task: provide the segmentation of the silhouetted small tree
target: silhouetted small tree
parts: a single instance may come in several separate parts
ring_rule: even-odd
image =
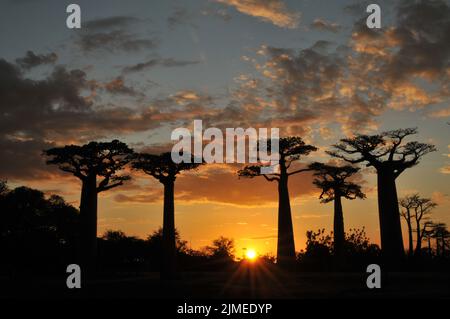
[[[374,167],[377,172],[377,183],[379,214],[380,220],[381,241],[383,253],[386,262],[391,265],[397,264],[404,258],[404,251],[396,185],[395,181],[402,172],[418,164],[420,159],[425,155],[436,150],[434,145],[416,142],[416,141],[404,143],[404,139],[409,136],[417,133],[417,128],[409,128],[389,131],[374,135],[367,135],[359,134],[353,137],[341,139],[340,143],[333,145],[335,150],[327,152],[331,155],[353,164],[366,162],[366,167]]]
[[[117,173],[124,168],[131,159],[133,151],[124,143],[117,140],[109,142],[91,142],[82,146],[74,145],[68,145],[45,150],[44,154],[48,157],[47,164],[57,165],[62,171],[70,173],[81,180],[82,184],[80,205],[80,209],[82,233],[82,245],[83,263],[90,269],[94,269],[97,255],[97,203],[98,193],[114,188],[123,184],[123,182],[130,179],[130,175],[118,175]],[[100,177],[100,181],[96,180]]]
[[[436,256],[445,257],[446,255],[446,248],[448,244],[447,242],[450,237],[450,232],[449,232],[445,223],[437,223],[433,225],[433,230],[432,237],[435,239],[436,243]]]
[[[211,257],[224,260],[227,261],[233,261],[235,256],[234,254],[235,252],[235,248],[234,241],[235,240],[221,236],[220,237],[214,240],[211,246],[207,246],[206,249]]]
[[[295,249],[293,229],[290,201],[288,187],[288,182],[289,176],[310,170],[309,168],[292,170],[289,169],[293,163],[297,161],[303,156],[307,156],[312,152],[317,150],[317,148],[304,142],[301,137],[295,136],[279,138],[279,172],[270,174],[261,174],[261,166],[255,165],[249,165],[238,171],[238,176],[252,178],[259,176],[263,176],[268,182],[276,181],[278,184],[278,231],[277,254],[277,264],[282,266],[287,265],[292,265],[295,261]],[[271,151],[271,145],[269,140],[267,146],[268,151]]]
[[[400,212],[400,216],[404,218],[407,225],[408,237],[408,244],[409,248],[408,250],[408,254],[410,257],[412,256],[414,251],[413,244],[412,222],[412,217],[411,210],[414,209],[415,204],[415,200],[413,196],[407,196],[407,197],[400,199],[399,203],[402,208]]]
[[[164,187],[163,225],[163,247],[162,274],[163,278],[170,278],[175,275],[176,267],[176,244],[175,231],[174,208],[174,186],[177,175],[183,171],[195,169],[202,164],[191,162],[193,163],[173,163],[170,151],[159,155],[147,154],[143,153],[137,155],[132,165],[134,169],[140,170],[158,180]]]
[[[425,233],[428,227],[433,224],[428,223],[428,217],[431,212],[437,205],[429,198],[421,198],[418,193],[413,195],[407,196],[400,200],[400,205],[403,209],[401,212],[401,216],[405,218],[408,226],[409,237],[409,241],[410,249],[409,254],[412,255],[412,225],[411,221],[414,220],[416,227],[415,231],[416,233],[416,247],[414,251],[414,255],[420,256],[422,248],[422,242],[424,238]]]
[[[344,166],[334,166],[316,162],[309,165],[309,168],[313,170],[315,178],[313,182],[322,191],[319,197],[322,203],[334,202],[334,221],[333,225],[334,249],[334,254],[337,256],[342,256],[344,251],[345,232],[343,212],[341,199],[344,198],[351,200],[358,198],[363,199],[365,198],[365,194],[361,191],[361,186],[347,180],[348,179],[359,171],[359,168],[348,165]]]
[[[2,196],[6,194],[8,190],[7,182],[5,181],[0,181],[0,196]]]

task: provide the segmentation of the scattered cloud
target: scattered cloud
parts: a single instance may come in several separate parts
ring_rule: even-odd
[[[76,43],[83,52],[92,52],[96,51],[107,52],[116,52],[120,51],[127,52],[135,52],[144,49],[155,49],[159,44],[159,39],[155,37],[145,37],[136,33],[134,26],[141,21],[135,17],[127,16],[113,16],[115,17],[102,18],[86,22],[85,26],[77,32],[77,36]]]
[[[153,58],[151,59],[134,65],[128,66],[123,68],[123,73],[129,73],[138,72],[150,69],[157,66],[170,68],[173,67],[181,67],[198,64],[201,62],[198,60],[179,60],[172,58]]]
[[[340,24],[330,22],[320,18],[317,18],[312,22],[310,26],[315,29],[322,31],[327,31],[331,32],[336,33],[342,28]]]
[[[54,64],[58,59],[58,57],[56,53],[52,52],[53,53],[43,54],[35,54],[33,51],[29,50],[24,57],[16,59],[16,63],[22,68],[26,70],[45,64]]]
[[[271,23],[279,27],[293,29],[298,27],[301,15],[300,12],[290,11],[282,0],[215,0],[219,3],[233,7],[239,12],[258,18],[263,21]]]

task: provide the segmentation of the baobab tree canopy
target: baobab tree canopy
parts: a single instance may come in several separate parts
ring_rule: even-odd
[[[190,161],[193,163],[174,163],[171,156],[171,152],[166,152],[159,155],[149,154],[143,153],[137,154],[132,164],[133,168],[144,171],[147,174],[152,176],[157,179],[162,183],[169,179],[175,179],[177,174],[179,174],[181,171],[194,169],[203,164],[201,163],[194,163],[194,161]]]
[[[315,178],[312,182],[319,188],[323,190],[319,197],[323,203],[325,203],[335,200],[335,192],[339,192],[339,196],[342,196],[348,199],[365,198],[365,194],[361,190],[361,186],[355,183],[346,180],[358,172],[359,168],[350,165],[340,166],[327,165],[327,164],[316,162],[309,165],[309,168],[313,170]]]
[[[55,164],[63,171],[71,173],[80,179],[83,180],[93,175],[103,177],[97,185],[97,192],[104,191],[122,185],[123,182],[130,179],[130,175],[118,175],[117,172],[122,169],[131,159],[133,152],[126,144],[118,140],[114,140],[110,142],[91,142],[81,146],[73,145],[69,145],[62,147],[57,147],[44,151],[44,154],[50,157],[46,164]]]
[[[411,135],[417,134],[417,128],[407,128],[387,131],[377,135],[367,135],[359,134],[354,137],[341,139],[340,143],[333,145],[336,150],[326,152],[332,156],[343,159],[348,162],[355,164],[365,162],[367,167],[373,166],[377,169],[391,169],[396,179],[405,169],[412,167],[418,164],[421,157],[436,150],[434,145],[415,141],[404,143],[404,139]]]
[[[299,160],[301,156],[307,156],[312,152],[318,150],[315,146],[306,144],[301,137],[295,136],[280,138],[279,143],[280,165],[288,170],[293,162]],[[251,178],[262,175],[266,177],[269,181],[277,180],[281,173],[267,174],[260,174],[260,166],[256,165],[248,165],[243,169],[238,171],[238,175],[241,177],[246,177]],[[296,170],[291,172],[286,172],[288,176],[305,171],[303,170]],[[271,141],[268,139],[267,144],[268,151],[271,151]],[[265,175],[273,175],[273,177],[269,177]],[[260,147],[260,144],[257,145]]]

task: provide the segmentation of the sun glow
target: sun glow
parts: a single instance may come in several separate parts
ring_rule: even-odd
[[[257,256],[257,254],[255,250],[253,249],[248,249],[245,254],[247,259],[250,260],[255,260]]]

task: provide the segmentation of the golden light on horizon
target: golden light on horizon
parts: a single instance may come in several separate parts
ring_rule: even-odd
[[[247,259],[252,261],[256,259],[257,258],[257,254],[255,250],[253,249],[248,249],[245,254],[246,258]]]

